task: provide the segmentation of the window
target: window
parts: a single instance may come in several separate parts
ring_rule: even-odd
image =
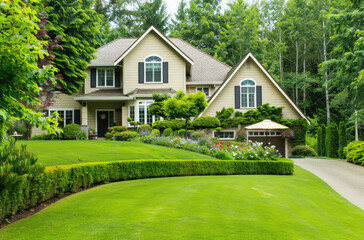
[[[162,60],[160,57],[156,56],[150,56],[145,59],[145,82],[148,83],[162,83]]]
[[[108,69],[97,69],[97,87],[114,87],[114,69],[110,69],[112,68]]]
[[[226,139],[234,139],[235,137],[234,131],[226,131],[216,132],[215,130],[214,135],[215,138]]]
[[[132,120],[133,122],[135,118],[135,107],[133,106],[129,106],[129,116]]]
[[[255,101],[256,85],[254,81],[252,80],[243,80],[241,83],[241,107],[244,108],[255,108]]]
[[[152,124],[154,121],[154,116],[152,114],[148,113],[148,109],[149,105],[153,102],[148,101],[150,102],[140,102],[138,103],[139,111],[138,109],[139,117],[139,122],[141,122],[141,124]]]
[[[49,117],[51,117],[52,113],[57,112],[59,116],[57,118],[58,123],[58,127],[62,128],[68,124],[70,124],[74,122],[73,118],[74,116],[74,110],[72,109],[50,109],[49,113]]]
[[[197,92],[198,91],[205,93],[207,97],[210,95],[210,88],[206,87],[202,88],[197,88]]]

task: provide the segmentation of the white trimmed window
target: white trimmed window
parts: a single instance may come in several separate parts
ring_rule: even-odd
[[[234,139],[235,137],[235,132],[233,131],[224,131],[216,132],[215,130],[214,135],[215,138],[226,139]]]
[[[199,91],[205,93],[207,97],[210,96],[210,88],[208,87],[198,87],[197,89],[197,93]]]
[[[135,106],[129,106],[129,116],[132,120],[133,122],[135,119]]]
[[[145,79],[145,83],[162,83],[162,60],[160,57],[156,56],[150,56],[146,58],[145,59],[145,75],[144,73]]]
[[[251,80],[243,80],[241,83],[241,108],[255,108],[256,106],[256,100],[255,102],[256,96],[256,85],[255,81]]]
[[[97,85],[96,87],[113,87],[115,86],[115,82],[114,69],[110,68],[103,69],[99,68],[101,69],[97,69],[97,77],[96,81]]]
[[[60,127],[62,128],[68,124],[74,123],[74,109],[50,109],[49,112],[49,117],[51,117],[52,113],[57,112],[58,114],[57,120],[58,122],[58,127]]]
[[[141,124],[151,124],[153,123],[155,119],[153,115],[148,113],[148,109],[149,105],[153,103],[152,101],[141,101],[139,102],[138,103],[138,110],[139,122],[141,122]]]

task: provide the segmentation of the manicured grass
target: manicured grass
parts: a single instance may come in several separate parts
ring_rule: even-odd
[[[209,176],[162,178],[127,181],[105,185],[73,195],[58,202],[41,212],[28,218],[10,225],[0,231],[0,239],[165,239],[321,239],[362,239],[364,235],[364,212],[344,199],[316,176],[296,166],[295,174],[291,176],[270,176],[258,175],[242,176],[238,175],[228,176]]]
[[[108,161],[127,160],[150,159],[163,159],[167,160],[188,159],[212,159],[211,157],[197,153],[176,149],[153,145],[131,142],[109,141],[17,141],[17,145],[26,144],[30,152],[35,153],[38,157],[38,162],[46,166],[75,164],[87,162],[99,162]]]

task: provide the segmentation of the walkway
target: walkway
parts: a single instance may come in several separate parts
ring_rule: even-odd
[[[360,208],[364,210],[364,167],[352,164],[342,160],[317,159],[309,158],[303,159],[293,159],[295,164],[311,172],[323,180],[329,185],[336,191],[351,202]]]

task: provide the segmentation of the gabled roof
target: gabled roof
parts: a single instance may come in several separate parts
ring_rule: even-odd
[[[299,108],[292,100],[284,91],[264,67],[255,57],[255,56],[250,52],[244,56],[228,73],[225,79],[218,89],[217,90],[211,97],[209,100],[209,104],[211,104],[230,81],[247,60],[247,59],[251,58],[263,72],[273,84],[282,94],[298,113],[303,118],[310,124],[310,122]],[[201,113],[200,116],[202,115]]]
[[[176,46],[165,36],[158,30],[153,26],[152,26],[132,44],[120,57],[115,60],[114,65],[115,66],[126,56],[146,37],[152,30],[154,32],[161,38],[169,45],[181,56],[188,62],[192,65],[195,63],[183,52]]]
[[[288,127],[277,123],[272,121],[268,119],[267,119],[257,123],[253,124],[246,127],[245,128],[245,129],[250,130],[265,130],[282,129],[288,129]]]

